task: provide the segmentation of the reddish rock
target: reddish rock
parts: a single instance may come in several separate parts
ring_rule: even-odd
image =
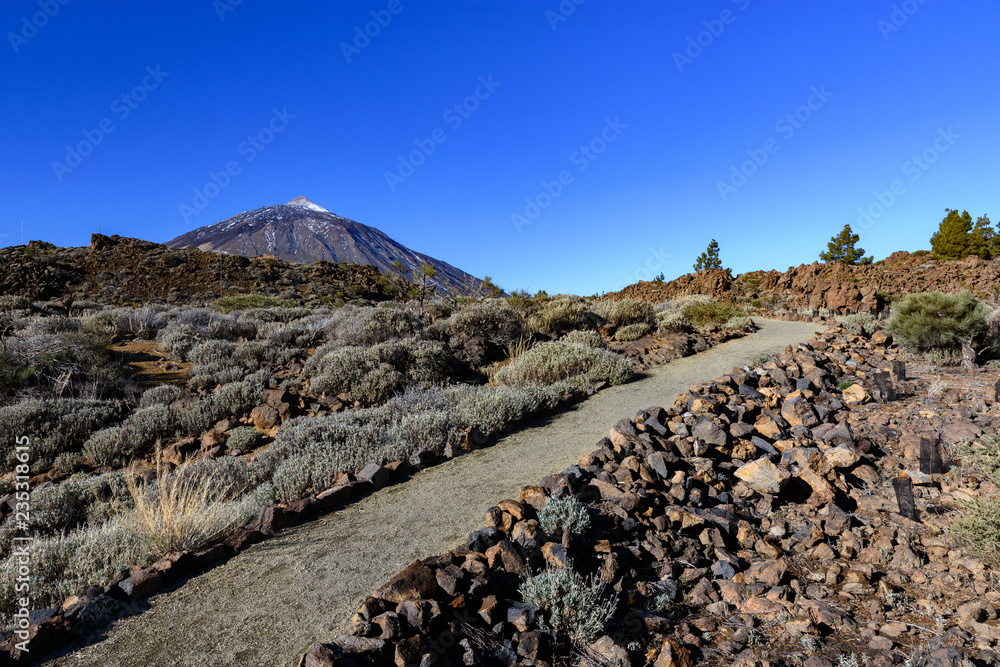
[[[407,567],[374,592],[373,597],[397,603],[407,600],[415,600],[429,598],[437,587],[437,581],[435,575],[428,567],[417,561]]]
[[[139,571],[123,581],[119,585],[121,589],[129,599],[134,600],[144,599],[157,592],[164,586],[165,582],[160,572],[151,567]]]
[[[255,407],[251,412],[249,418],[254,427],[262,431],[268,431],[279,424],[280,418],[277,410],[273,407],[266,404]]]

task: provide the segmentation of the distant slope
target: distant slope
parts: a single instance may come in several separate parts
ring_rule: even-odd
[[[272,255],[283,260],[308,264],[321,260],[376,266],[382,273],[394,274],[391,263],[397,259],[407,267],[407,276],[426,262],[436,269],[439,290],[460,290],[465,286],[479,283],[478,279],[445,262],[412,250],[395,241],[379,230],[332,213],[304,197],[298,197],[287,204],[265,207],[243,213],[226,220],[194,230],[169,241],[166,245],[174,247],[195,246],[199,249],[249,257]]]

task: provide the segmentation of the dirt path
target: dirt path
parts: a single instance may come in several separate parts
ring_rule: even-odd
[[[319,641],[328,641],[345,626],[365,596],[407,564],[464,543],[468,533],[482,526],[485,511],[501,499],[515,497],[518,488],[572,465],[606,435],[612,424],[648,406],[669,406],[689,385],[722,375],[738,364],[752,363],[757,356],[779,352],[788,345],[810,339],[819,325],[758,320],[763,329],[757,334],[721,345],[693,357],[673,361],[639,381],[605,390],[568,411],[507,437],[491,446],[421,472],[406,482],[388,488],[339,511],[283,533],[249,549],[223,565],[186,583],[180,589],[152,598],[149,612],[117,622],[104,641],[46,663],[54,665],[164,666],[294,665],[299,655]]]

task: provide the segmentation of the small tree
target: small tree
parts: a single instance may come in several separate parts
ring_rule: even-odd
[[[434,280],[436,277],[437,271],[431,264],[423,263],[419,270],[413,270],[412,287],[411,289],[413,294],[418,301],[421,312],[423,312],[425,299],[435,291],[436,284]]]
[[[872,264],[873,256],[864,256],[864,249],[856,246],[860,239],[859,235],[852,231],[851,227],[848,223],[839,234],[832,237],[825,252],[821,252],[819,256],[822,261],[827,262],[840,261],[847,265]]]
[[[719,243],[714,239],[712,239],[706,250],[697,259],[694,265],[694,271],[700,271],[710,269],[721,269],[722,265],[719,254]]]
[[[959,214],[957,210],[946,209],[946,216],[942,221],[937,232],[931,237],[931,244],[934,259],[963,259],[971,254],[976,254],[972,235],[973,225],[971,215],[966,210]]]

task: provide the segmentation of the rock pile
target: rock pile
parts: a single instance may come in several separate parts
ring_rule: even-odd
[[[604,297],[614,299],[636,298],[655,302],[693,294],[704,294],[731,301],[741,298],[749,303],[758,298],[777,301],[782,307],[790,309],[827,310],[842,314],[854,312],[881,312],[888,307],[889,299],[918,291],[940,291],[954,293],[968,288],[981,296],[994,297],[994,287],[1000,279],[1000,261],[971,257],[964,260],[932,260],[928,254],[894,253],[880,263],[861,266],[847,266],[838,262],[826,264],[817,262],[792,268],[787,271],[754,271],[734,277],[724,270],[711,270],[687,274],[667,283],[641,282]]]
[[[918,459],[923,441],[951,443],[1000,424],[1000,406],[974,388],[976,399],[927,407],[921,394],[927,378],[907,379],[896,362],[904,356],[885,334],[867,340],[836,328],[754,369],[736,368],[728,375],[693,386],[668,409],[653,406],[615,425],[590,456],[489,509],[484,528],[473,533],[463,547],[412,564],[365,600],[345,633],[310,650],[299,662],[304,667],[339,665],[644,664],[666,667],[698,664],[754,666],[776,665],[909,664],[950,666],[999,664],[1000,600],[995,571],[955,547],[946,531],[961,501],[995,488],[952,461],[941,474],[921,473]],[[524,601],[518,588],[522,580],[545,569],[569,568],[605,583],[605,597],[616,596],[615,612],[597,640],[575,648],[538,622],[548,612]],[[550,499],[569,496],[588,504],[591,528],[581,535],[544,531],[538,517]],[[899,512],[891,481],[903,477],[914,488],[916,515],[909,519]],[[894,369],[895,403],[875,404],[875,374]]]

